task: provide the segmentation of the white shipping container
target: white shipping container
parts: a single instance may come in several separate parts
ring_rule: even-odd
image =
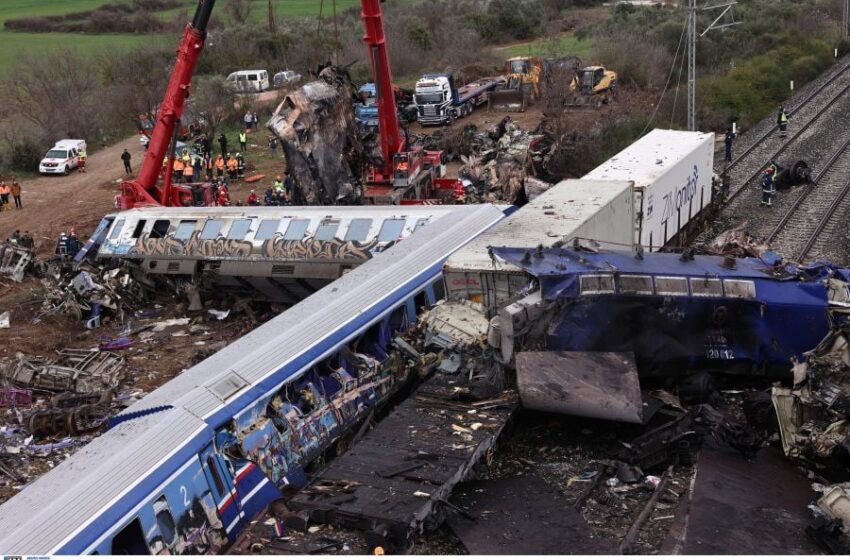
[[[714,133],[708,133],[655,129],[583,177],[583,179],[604,180],[628,180],[634,182],[636,199],[635,204],[640,225],[637,240],[646,250],[657,251],[711,203],[714,147]]]
[[[568,242],[577,237],[595,240],[605,247],[621,249],[631,248],[635,235],[636,222],[633,204],[634,196],[632,183],[628,181],[602,181],[575,179],[560,182],[491,228],[449,257],[444,267],[447,295],[452,299],[468,299],[484,304],[491,312],[511,301],[528,282],[526,274],[519,267],[491,258],[488,247],[550,247],[558,241]]]

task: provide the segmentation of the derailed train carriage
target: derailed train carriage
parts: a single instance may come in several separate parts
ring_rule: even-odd
[[[167,383],[113,419],[112,428],[0,507],[0,549],[17,554],[98,554],[195,553],[214,552],[226,546],[254,516],[284,492],[304,484],[304,466],[336,442],[404,382],[408,372],[390,342],[395,332],[405,330],[421,311],[442,298],[441,266],[448,255],[502,218],[499,208],[488,206],[458,208],[386,252],[386,256],[366,262],[334,283]]]
[[[283,207],[140,208],[105,216],[89,247],[97,246],[97,256],[101,259],[116,258],[137,264],[137,270],[153,282],[165,278],[190,279],[200,288],[257,294],[271,301],[293,304],[333,281],[343,274],[408,237],[424,225],[452,212],[451,206],[407,206],[401,207]]]
[[[493,248],[493,256],[526,272],[531,282],[525,296],[501,309],[490,337],[506,363],[515,361],[520,392],[527,407],[575,414],[578,405],[586,415],[641,423],[643,411],[638,378],[684,376],[699,371],[762,376],[778,380],[791,380],[792,362],[801,360],[847,322],[850,279],[849,269],[822,263],[807,267],[768,264],[759,259],[630,252],[543,247],[534,248]],[[576,402],[576,394],[598,396],[600,405],[589,415],[587,402]],[[591,372],[587,365],[607,360],[607,364]],[[615,402],[621,406],[617,411],[605,407]],[[524,350],[543,351],[524,355]],[[590,392],[581,392],[589,386],[596,387]]]

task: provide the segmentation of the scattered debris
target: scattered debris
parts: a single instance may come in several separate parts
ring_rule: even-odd
[[[70,391],[76,393],[92,393],[117,387],[122,375],[122,369],[124,358],[112,352],[102,352],[98,350],[66,349],[57,353],[57,358],[53,360],[37,357],[28,359],[19,354],[14,360],[1,364],[0,374],[5,382],[13,385],[38,389],[44,391]]]

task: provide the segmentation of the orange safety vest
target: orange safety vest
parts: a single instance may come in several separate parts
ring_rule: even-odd
[[[233,171],[237,170],[238,164],[237,160],[234,158],[230,158],[227,163],[227,166],[229,170]]]
[[[192,176],[193,174],[193,167],[190,165],[184,165],[183,174],[185,176]]]
[[[223,170],[225,166],[225,163],[223,157],[219,156],[215,161],[215,168]]]
[[[174,160],[173,169],[175,171],[179,171],[183,172],[184,166],[181,160],[180,159],[176,159]]]

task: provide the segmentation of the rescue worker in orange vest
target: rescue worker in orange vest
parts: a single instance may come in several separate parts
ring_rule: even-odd
[[[237,179],[238,162],[236,158],[229,154],[228,153],[227,167],[229,176],[232,181],[238,180]]]
[[[9,198],[11,191],[10,187],[4,182],[0,182],[0,210],[4,210],[4,211],[9,209]]]
[[[222,178],[224,174],[225,165],[225,161],[222,155],[220,153],[216,158],[215,163],[216,173],[217,177]]]
[[[194,170],[191,161],[187,162],[184,159],[183,163],[184,167],[182,171],[183,179],[184,183],[189,183],[193,182],[193,176]]]
[[[184,166],[181,158],[175,158],[173,164],[172,168],[173,172],[173,181],[176,183],[181,183],[183,178],[183,174]]]

